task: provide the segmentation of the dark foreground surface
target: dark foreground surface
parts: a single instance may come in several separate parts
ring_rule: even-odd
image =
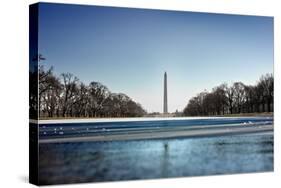
[[[207,175],[273,171],[273,132],[266,132],[264,133],[257,133],[237,135],[233,135],[209,137],[161,139],[144,140],[84,142],[50,143],[39,144],[39,184],[46,184],[76,183],[87,182],[113,181],[175,177]]]

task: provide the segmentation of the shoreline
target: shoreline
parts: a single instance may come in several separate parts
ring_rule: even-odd
[[[137,140],[154,139],[158,139],[181,138],[204,137],[216,136],[237,135],[255,133],[260,133],[273,132],[273,125],[255,125],[245,126],[241,125],[234,128],[223,127],[219,129],[212,130],[212,129],[205,128],[207,129],[189,130],[181,131],[183,130],[178,130],[163,132],[159,131],[153,132],[137,133],[127,134],[111,135],[89,136],[84,136],[57,138],[43,139],[39,139],[39,144],[55,143],[80,142],[87,142],[110,141],[120,141]]]
[[[262,114],[254,116],[255,115],[249,115],[245,114],[240,116],[237,116],[240,114],[235,114],[237,115],[227,116],[202,116],[182,117],[133,117],[113,118],[76,118],[50,119],[38,119],[40,120],[29,119],[29,123],[38,124],[45,124],[66,123],[81,123],[110,122],[123,122],[144,121],[155,121],[168,120],[166,121],[173,120],[187,120],[208,119],[221,119],[228,118],[226,119],[246,118],[263,118],[267,117],[269,118],[273,118],[273,114]]]

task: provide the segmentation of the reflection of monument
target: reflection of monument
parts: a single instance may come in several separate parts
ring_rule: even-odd
[[[164,100],[163,113],[166,114],[168,113],[168,109],[167,98],[167,74],[165,71],[164,76]]]

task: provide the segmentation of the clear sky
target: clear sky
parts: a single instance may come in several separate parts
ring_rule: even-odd
[[[82,82],[87,84],[95,80],[105,85],[113,92],[123,92],[139,103],[149,112],[158,111],[163,112],[163,86],[164,72],[167,71],[168,83],[168,111],[183,110],[189,99],[205,89],[210,90],[215,86],[225,82],[230,84],[236,81],[241,81],[246,84],[255,84],[261,75],[267,73],[273,73],[273,17],[245,16],[169,11],[87,6],[56,4],[50,4],[42,3],[39,8],[39,52],[47,58],[43,63],[47,67],[53,66],[56,75],[66,72],[75,74]]]

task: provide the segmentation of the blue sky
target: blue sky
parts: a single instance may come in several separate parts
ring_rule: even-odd
[[[82,82],[87,84],[93,81],[98,81],[104,84],[113,92],[123,92],[141,104],[149,112],[156,111],[163,112],[163,80],[164,72],[167,71],[168,77],[168,104],[169,112],[183,109],[190,98],[205,89],[210,90],[215,86],[225,82],[230,84],[236,81],[241,81],[246,84],[255,84],[261,75],[267,73],[273,73],[273,17],[244,16],[171,11],[86,6],[42,3],[40,7],[39,22],[39,52],[48,59],[42,63],[47,67],[53,66],[57,75],[66,72],[74,73]]]

